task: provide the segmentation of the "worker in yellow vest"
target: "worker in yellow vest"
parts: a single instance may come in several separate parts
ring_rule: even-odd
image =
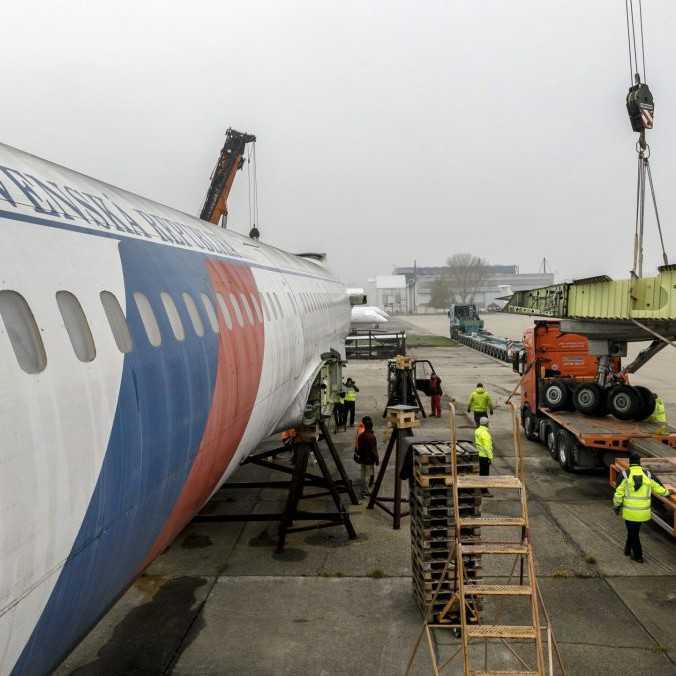
[[[356,405],[357,395],[359,389],[352,378],[348,377],[343,388],[345,392],[344,402],[345,410],[345,418],[346,422],[349,414],[349,423],[350,427],[354,427],[354,422]]]
[[[484,388],[482,383],[478,383],[476,387],[470,394],[468,401],[467,411],[473,413],[476,426],[480,426],[480,419],[488,416],[489,412],[492,416],[493,412],[493,403],[489,394]]]
[[[653,422],[667,424],[667,419],[664,401],[661,397],[655,395],[655,407],[653,412],[649,418],[648,417],[648,422]]]
[[[479,426],[475,429],[474,436],[474,444],[479,453],[480,476],[490,476],[490,466],[493,460],[493,442],[492,435],[488,427],[489,423],[488,418],[484,416],[479,421]],[[482,488],[482,494],[491,495],[487,488]]]
[[[629,457],[629,472],[622,471],[623,478],[617,487],[613,497],[614,510],[618,515],[621,511],[627,531],[627,538],[624,550],[625,556],[630,556],[633,561],[643,563],[642,547],[639,536],[641,524],[651,520],[651,499],[652,493],[661,496],[667,496],[672,492],[653,479],[648,471],[643,469],[640,464],[640,456],[635,452],[630,452]]]

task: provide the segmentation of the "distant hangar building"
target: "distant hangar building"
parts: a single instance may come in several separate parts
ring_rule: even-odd
[[[481,310],[495,304],[502,306],[505,302],[498,299],[514,292],[547,286],[554,283],[554,274],[550,272],[520,273],[518,265],[491,265],[486,280],[475,294],[472,300]],[[430,295],[430,287],[433,282],[446,275],[448,268],[445,266],[419,267],[396,267],[392,275],[400,275],[405,277],[408,294],[408,306],[420,312],[429,309]]]

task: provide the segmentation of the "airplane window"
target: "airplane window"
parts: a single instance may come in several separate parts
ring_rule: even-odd
[[[134,292],[133,296],[147,335],[148,340],[152,346],[157,347],[161,344],[161,333],[153,310],[149,300],[145,295],[139,292]]]
[[[273,298],[277,306],[279,313],[280,318],[284,316],[284,314],[282,306],[278,296],[276,292],[273,292]]]
[[[160,296],[173,333],[177,340],[182,341],[185,339],[185,331],[177,308],[173,299],[169,293],[161,291]]]
[[[254,293],[251,293],[251,302],[254,308],[257,317],[259,322],[263,322],[263,317],[258,296]]]
[[[133,344],[127,321],[117,298],[113,293],[106,291],[101,291],[100,296],[101,302],[108,320],[114,338],[118,348],[123,353],[127,353],[132,350]]]
[[[250,324],[253,325],[254,321],[253,313],[250,306],[246,296],[240,292],[241,304],[245,311]]]
[[[45,369],[47,361],[46,354],[39,330],[29,306],[25,299],[16,292],[3,289],[0,293],[0,315],[11,344],[20,367],[27,373],[38,373]]]
[[[267,293],[268,303],[269,305],[274,319],[278,319],[277,310],[277,309],[273,301],[272,296],[270,292]]]
[[[215,294],[225,323],[228,330],[232,330],[232,320],[231,315],[224,298],[220,293]]]
[[[94,342],[89,325],[83,310],[79,301],[72,293],[63,290],[56,292],[56,298],[58,306],[74,351],[79,360],[83,362],[92,362],[96,355],[96,351]]]
[[[182,297],[191,320],[195,333],[201,338],[204,334],[204,326],[196,305],[194,300],[190,294],[183,292]]]
[[[219,327],[215,309],[211,300],[205,293],[200,293],[201,297],[211,328],[214,333],[219,333]]]
[[[299,311],[297,303],[293,293],[289,291],[289,299],[291,303],[293,310],[295,314],[300,314]]]
[[[235,296],[232,292],[229,294],[232,307],[233,307],[238,324],[242,327],[244,326],[244,322],[242,312]]]
[[[260,299],[265,318],[266,322],[271,320],[271,313],[268,307],[267,300],[264,292],[261,292]]]

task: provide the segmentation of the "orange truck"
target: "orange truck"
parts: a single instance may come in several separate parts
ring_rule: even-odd
[[[601,466],[610,467],[617,456],[626,455],[632,446],[644,454],[648,448],[651,455],[675,455],[671,449],[676,448],[676,429],[664,424],[647,421],[655,408],[655,395],[646,388],[629,384],[629,374],[635,370],[632,365],[646,363],[639,358],[623,369],[621,357],[626,356],[626,343],[592,340],[582,335],[562,333],[559,320],[537,320],[524,334],[524,347],[513,359],[513,369],[521,375],[521,421],[526,438],[544,443],[564,470],[589,469]]]

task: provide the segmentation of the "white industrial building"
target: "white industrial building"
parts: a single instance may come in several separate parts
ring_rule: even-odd
[[[490,265],[486,280],[477,291],[471,301],[480,309],[484,309],[494,305],[504,305],[499,299],[516,291],[525,290],[547,286],[554,283],[554,274],[549,272],[521,273],[517,265]],[[393,272],[393,277],[404,277],[407,299],[406,304],[412,312],[429,311],[430,292],[429,287],[436,280],[445,275],[447,270],[446,266],[424,267],[396,267]]]

